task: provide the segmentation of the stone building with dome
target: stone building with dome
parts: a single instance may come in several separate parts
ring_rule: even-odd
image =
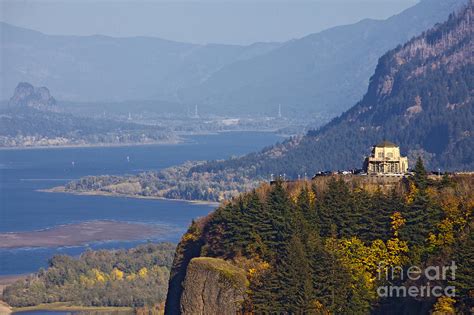
[[[395,144],[389,141],[382,141],[373,147],[372,150],[371,155],[366,158],[364,164],[364,170],[367,174],[371,175],[392,174],[404,174],[408,172],[408,158],[401,156],[399,147]]]

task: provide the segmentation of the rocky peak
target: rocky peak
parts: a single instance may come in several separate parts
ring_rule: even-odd
[[[51,111],[58,111],[56,104],[56,100],[51,95],[49,90],[45,87],[35,87],[29,83],[25,82],[20,82],[15,89],[13,96],[9,99],[9,107],[28,107],[33,108],[38,110]]]

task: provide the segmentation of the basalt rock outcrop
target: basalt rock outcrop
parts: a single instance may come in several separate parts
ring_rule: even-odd
[[[201,315],[224,314],[237,314],[240,310],[245,297],[246,285],[247,280],[244,270],[233,265],[221,259],[206,257],[199,257],[191,260],[188,266],[187,273],[183,285],[183,293],[181,297],[180,310],[182,315]]]
[[[193,314],[237,314],[242,308],[246,295],[248,283],[245,270],[234,265],[222,259],[214,257],[203,257],[202,253],[205,240],[203,229],[212,215],[200,219],[194,222],[182,238],[176,249],[176,252],[171,271],[165,308],[165,315]]]
[[[9,101],[9,106],[13,108],[16,107],[28,107],[33,108],[39,110],[54,111],[58,111],[58,107],[56,105],[56,100],[52,97],[48,88],[44,87],[35,87],[29,83],[25,82],[20,82],[15,89],[14,94]]]

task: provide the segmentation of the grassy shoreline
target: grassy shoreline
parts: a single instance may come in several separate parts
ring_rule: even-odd
[[[130,195],[124,194],[115,193],[103,191],[72,191],[66,190],[64,186],[58,186],[46,189],[42,189],[36,190],[40,192],[51,193],[61,193],[77,195],[82,196],[80,195],[89,196],[100,196],[122,198],[143,199],[160,200],[182,202],[186,202],[191,204],[202,205],[218,206],[221,204],[218,202],[216,202],[201,200],[172,199],[163,197],[151,196]]]
[[[56,303],[49,303],[41,304],[33,306],[12,308],[12,312],[37,311],[65,311],[88,312],[114,312],[114,314],[126,315],[127,314],[134,314],[134,308],[130,307],[94,307],[73,305],[67,302],[58,302]]]
[[[113,143],[93,144],[77,144],[55,145],[42,145],[22,146],[0,147],[0,151],[3,150],[19,150],[52,149],[56,149],[79,148],[97,148],[120,147],[131,147],[140,146],[163,145],[175,145],[183,143],[185,139],[179,138],[178,139],[165,141],[160,141],[145,143],[116,143],[118,144]]]
[[[226,130],[214,131],[192,132],[175,132],[176,138],[171,140],[155,141],[154,142],[138,143],[134,142],[130,143],[100,143],[94,144],[90,143],[78,144],[52,145],[42,145],[20,146],[0,146],[0,151],[5,150],[24,150],[47,149],[55,149],[78,148],[95,148],[118,147],[131,147],[140,146],[163,145],[174,145],[186,143],[185,137],[195,136],[216,135],[223,133],[253,132],[270,133],[277,133],[279,129],[266,129],[262,130],[256,129],[240,129],[238,130]],[[280,135],[285,138],[291,135]]]

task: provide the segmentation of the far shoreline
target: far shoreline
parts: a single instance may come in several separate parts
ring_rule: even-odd
[[[158,145],[176,145],[180,144],[185,143],[184,139],[180,138],[173,141],[163,141],[144,143],[122,143],[124,144],[116,143],[92,144],[83,144],[53,145],[23,146],[0,147],[0,151],[19,150],[34,150],[57,149],[84,148],[101,148],[124,147],[149,146]]]
[[[75,305],[69,302],[57,302],[53,303],[44,303],[32,306],[18,307],[14,307],[10,310],[15,314],[20,314],[27,311],[41,311],[64,312],[79,312],[80,315],[82,311],[83,312],[92,312],[95,314],[110,314],[111,312],[114,314],[134,314],[134,308],[132,307],[101,306],[85,306]]]
[[[177,137],[175,140],[150,142],[144,143],[138,143],[134,142],[130,143],[114,143],[92,144],[77,144],[55,145],[43,145],[21,146],[0,146],[0,151],[17,150],[31,150],[54,149],[85,148],[102,148],[125,147],[145,146],[162,145],[178,145],[187,143],[185,137],[197,136],[216,135],[223,133],[253,132],[264,133],[271,133],[276,134],[284,138],[291,137],[291,135],[278,134],[278,129],[266,129],[262,130],[254,129],[244,129],[240,130],[231,130],[209,131],[185,133],[176,133]]]
[[[75,195],[80,196],[100,196],[107,197],[124,198],[137,199],[160,200],[165,201],[184,202],[196,205],[206,205],[218,207],[220,204],[220,202],[207,201],[203,200],[196,200],[176,199],[166,198],[164,197],[150,196],[128,195],[102,191],[70,191],[66,190],[64,186],[56,186],[56,187],[44,189],[39,189],[35,191],[47,193],[59,193]]]

